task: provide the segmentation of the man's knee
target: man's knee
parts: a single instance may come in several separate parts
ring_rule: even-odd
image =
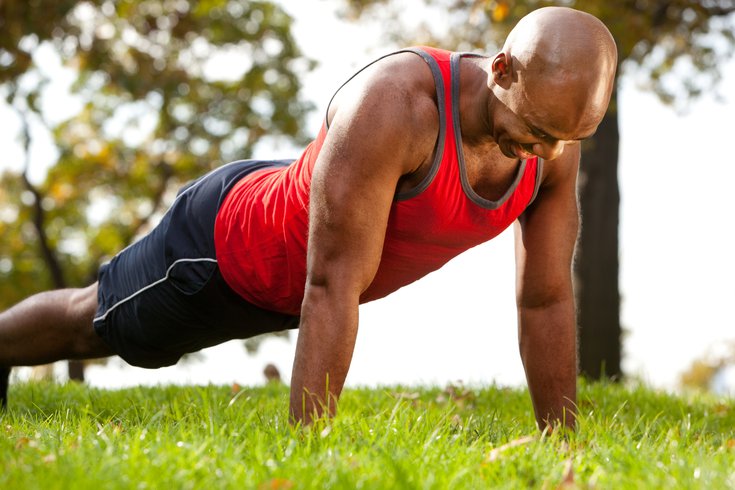
[[[69,295],[67,306],[69,317],[75,322],[80,324],[89,323],[91,326],[97,307],[97,283],[93,283],[90,287],[72,290]]]
[[[103,357],[112,354],[108,346],[96,332],[94,328],[93,321],[97,308],[97,282],[89,287],[75,290],[70,294],[68,306],[69,310],[69,316],[72,320],[74,327],[74,334],[71,347],[75,358]]]
[[[107,357],[115,354],[104,341],[96,332],[90,321],[88,328],[80,329],[71,341],[70,351],[70,358],[75,359],[86,359]]]

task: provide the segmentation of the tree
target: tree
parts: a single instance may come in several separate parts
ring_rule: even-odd
[[[0,310],[41,289],[85,286],[95,280],[98,266],[150,227],[181,184],[226,161],[248,157],[262,137],[284,138],[301,143],[308,139],[302,130],[304,117],[311,107],[300,96],[299,73],[313,68],[313,63],[301,55],[290,33],[292,20],[281,8],[268,1],[211,0],[196,2],[177,0],[8,0],[0,3],[0,92],[20,128],[18,137],[25,154],[19,171],[4,171],[0,184]],[[41,182],[32,181],[33,142],[50,133],[57,154]],[[59,101],[50,100],[53,79],[72,77],[69,98],[75,108],[71,117],[58,119]],[[72,365],[71,378],[80,378],[79,365]]]
[[[618,80],[625,73],[633,74],[666,103],[684,106],[688,100],[715,86],[721,76],[718,69],[721,62],[732,55],[735,44],[731,13],[735,11],[735,0],[628,0],[616,2],[597,0],[573,0],[553,2],[533,0],[423,0],[426,15],[417,15],[415,2],[410,14],[401,11],[401,2],[390,0],[345,0],[343,15],[353,20],[361,17],[377,19],[392,39],[404,44],[438,44],[449,49],[464,51],[475,50],[490,52],[497,50],[509,31],[522,16],[537,8],[553,5],[567,6],[588,12],[598,17],[608,26],[616,40],[619,53]],[[616,89],[607,113],[594,136],[584,144],[578,189],[582,222],[575,260],[575,293],[577,297],[581,373],[592,378],[609,377],[617,380],[621,375],[621,340],[618,247],[619,192],[617,179],[619,134]]]

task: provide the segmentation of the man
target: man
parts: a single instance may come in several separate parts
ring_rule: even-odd
[[[295,422],[309,423],[316,415],[333,414],[351,361],[358,324],[358,304],[384,296],[438,268],[462,251],[491,238],[516,221],[517,298],[520,348],[538,424],[542,428],[559,423],[573,426],[576,395],[576,344],[571,262],[579,225],[575,189],[580,151],[578,142],[594,133],[609,103],[617,60],[615,44],[606,27],[593,16],[566,8],[544,8],[525,17],[510,34],[501,52],[492,57],[453,53],[431,48],[407,49],[380,59],[351,78],[333,98],[320,133],[296,162],[232,162],[183,189],[157,228],[100,268],[99,282],[87,288],[47,292],[31,297],[0,315],[0,366],[40,364],[67,358],[81,359],[116,354],[135,366],[158,367],[175,363],[182,354],[228,340],[286,328],[300,328],[291,384],[290,414]]]

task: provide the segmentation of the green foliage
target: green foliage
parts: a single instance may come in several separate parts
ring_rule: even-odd
[[[182,184],[227,161],[249,157],[262,137],[285,138],[300,143],[308,139],[301,124],[311,105],[300,98],[300,73],[311,69],[314,63],[302,56],[290,33],[292,19],[272,2],[223,0],[192,2],[177,0],[137,0],[99,1],[17,0],[0,3],[0,94],[21,123],[20,142],[27,152],[22,174],[29,177],[31,138],[43,128],[51,134],[58,154],[42,183],[32,183],[18,174],[6,171],[0,183],[0,310],[39,289],[87,284],[93,280],[99,263],[117,252],[150,227]],[[48,87],[61,75],[73,77],[70,99],[74,115],[61,121]]]
[[[307,430],[291,428],[286,421],[287,387],[273,385],[261,388],[193,387],[140,388],[111,391],[85,388],[79,385],[19,384],[11,386],[9,411],[1,415],[0,453],[3,461],[0,483],[4,488],[279,488],[552,488],[572,478],[579,488],[726,488],[734,486],[735,441],[732,434],[735,415],[732,405],[714,398],[684,398],[616,385],[582,385],[580,393],[580,429],[566,440],[557,436],[537,436],[527,391],[497,388],[469,389],[461,387],[410,389],[404,387],[346,390],[336,419]]]
[[[354,20],[359,17],[378,18],[385,29],[402,43],[438,43],[447,49],[493,51],[499,47],[512,27],[527,13],[541,7],[554,5],[571,7],[594,14],[607,25],[617,42],[622,71],[632,68],[642,83],[657,94],[666,103],[677,101],[684,103],[688,97],[696,96],[713,87],[720,79],[719,67],[735,50],[735,30],[731,15],[735,10],[735,1],[731,0],[637,0],[613,2],[594,0],[547,1],[543,0],[422,0],[429,12],[444,12],[443,16],[428,16],[431,20],[416,23],[408,30],[406,19],[422,18],[422,14],[410,15],[398,13],[407,4],[390,0],[345,0],[343,15]]]

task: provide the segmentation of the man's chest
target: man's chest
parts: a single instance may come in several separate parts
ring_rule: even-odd
[[[475,193],[487,200],[495,201],[501,198],[509,189],[518,175],[520,164],[520,160],[507,158],[501,153],[497,145],[493,143],[470,145],[465,143],[462,147],[462,153],[464,157],[464,162],[460,159],[459,165],[464,164],[468,183]]]
[[[500,151],[497,145],[491,142],[479,144],[462,144],[461,151],[457,150],[457,159],[451,159],[453,164],[463,167],[469,186],[482,198],[493,201],[497,200],[507,192],[516,178],[519,170],[520,164],[519,160],[506,158]],[[424,159],[423,163],[414,173],[404,176],[399,183],[398,193],[407,192],[419,185],[431,173],[432,163],[436,157],[436,148],[431,156]],[[442,164],[447,164],[449,159],[444,158]]]

